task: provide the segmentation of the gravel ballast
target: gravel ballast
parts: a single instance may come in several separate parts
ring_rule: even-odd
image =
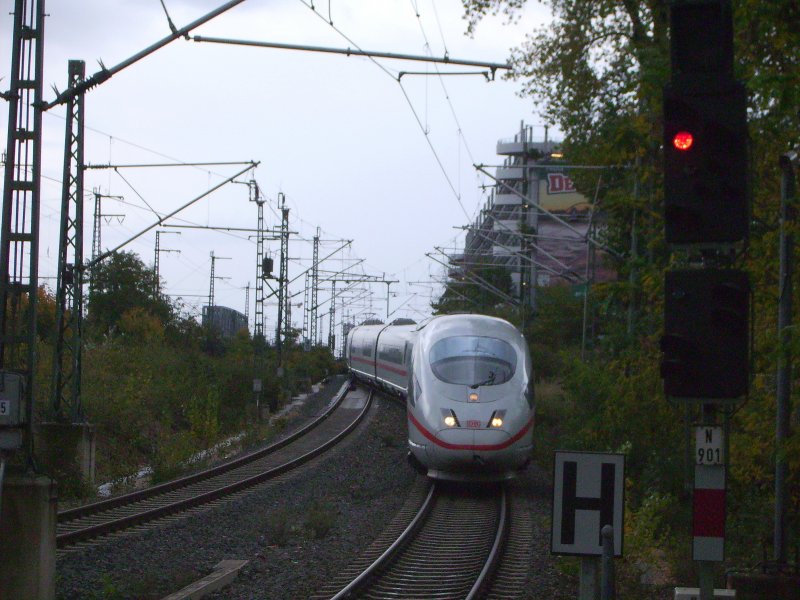
[[[276,481],[159,527],[134,533],[130,532],[90,547],[75,549],[57,558],[57,597],[61,599],[112,598],[159,599],[210,573],[218,562],[227,559],[249,560],[233,584],[209,598],[226,599],[300,599],[308,597],[370,544],[399,511],[417,474],[406,464],[405,425],[404,410],[393,401],[379,396],[367,420],[331,453]],[[532,466],[512,486],[521,508],[530,512],[533,525],[530,574],[520,598],[575,598],[578,585],[559,571],[549,552],[550,493],[548,476]],[[289,431],[323,409],[339,388],[342,380],[335,380],[291,414]]]

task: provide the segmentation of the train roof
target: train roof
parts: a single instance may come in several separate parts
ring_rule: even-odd
[[[518,335],[522,335],[518,328],[511,323],[501,318],[475,313],[458,313],[460,314],[438,315],[433,317],[419,327],[418,331],[425,329],[432,333],[441,333],[448,332],[455,335],[460,331],[474,333],[476,328],[480,328],[483,332],[504,332],[509,333],[513,332]]]

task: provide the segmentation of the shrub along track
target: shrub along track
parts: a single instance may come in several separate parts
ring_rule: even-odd
[[[306,426],[286,438],[250,454],[201,472],[156,486],[107,500],[59,512],[56,541],[59,549],[135,527],[206,504],[277,477],[305,463],[333,447],[350,433],[366,415],[371,405],[372,395],[360,390],[348,391],[348,385],[344,384],[325,412]]]

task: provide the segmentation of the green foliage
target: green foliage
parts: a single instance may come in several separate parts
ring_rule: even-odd
[[[266,529],[266,536],[271,545],[283,546],[287,545],[296,529],[291,522],[291,514],[286,509],[279,509],[270,512],[267,518]]]
[[[306,516],[304,526],[314,539],[323,539],[333,527],[336,523],[337,515],[335,507],[331,502],[325,501],[316,501],[309,509]]]
[[[149,333],[160,323],[161,329],[175,318],[174,307],[160,294],[153,270],[145,266],[138,256],[129,252],[119,252],[111,255],[95,267],[91,275],[93,283],[88,300],[88,324],[91,331],[98,336],[116,332],[120,325],[120,321],[127,317],[128,325],[133,327],[127,332],[130,337],[142,331]],[[144,320],[145,315],[150,316],[152,320],[149,324]],[[132,315],[130,311],[139,312]]]
[[[580,347],[582,337],[583,299],[571,286],[560,285],[537,289],[537,312],[528,322],[524,333],[529,344],[536,380],[552,379],[562,376],[564,368],[563,351],[576,349]]]
[[[114,483],[118,490],[134,485],[132,476],[148,464],[152,469],[152,481],[166,480],[197,466],[188,460],[202,450],[211,448],[228,437],[244,433],[244,446],[270,437],[285,421],[271,428],[257,422],[252,386],[253,378],[262,379],[262,401],[273,400],[279,407],[290,390],[308,391],[308,386],[338,369],[328,348],[315,348],[308,352],[290,343],[284,351],[285,377],[278,379],[275,350],[262,342],[257,348],[245,329],[231,339],[214,338],[210,342],[207,332],[192,318],[184,316],[180,305],[172,305],[156,291],[153,273],[135,254],[122,252],[111,256],[94,270],[94,288],[89,299],[89,313],[83,350],[82,405],[87,420],[95,426],[97,437],[97,481]],[[40,333],[48,334],[39,341],[35,397],[49,400],[55,328],[55,299],[45,288],[39,289]],[[86,489],[80,480],[59,472],[60,491],[68,496],[85,496]],[[45,419],[49,402],[36,402],[37,419]],[[254,373],[255,351],[259,351],[262,370]]]
[[[526,331],[540,375],[563,378],[564,414],[561,423],[548,422],[559,431],[562,447],[602,450],[626,449],[629,480],[637,482],[629,500],[628,539],[644,559],[652,563],[689,561],[685,551],[673,551],[677,543],[686,545],[686,498],[682,489],[683,407],[672,407],[664,400],[658,373],[657,339],[662,328],[663,274],[680,255],[670,258],[662,236],[661,89],[669,76],[667,0],[549,0],[555,21],[532,32],[512,54],[512,78],[518,80],[546,123],[555,124],[565,134],[564,147],[569,163],[632,167],[605,169],[600,184],[592,174],[573,172],[577,187],[598,200],[607,220],[603,239],[618,256],[611,265],[619,274],[619,281],[592,287],[589,296],[587,362],[575,361],[574,330],[563,340],[564,325],[558,318],[577,326],[576,314],[548,314],[544,305]],[[780,452],[789,463],[789,532],[800,529],[800,434],[797,427],[783,448],[774,448],[775,400],[774,376],[779,356],[790,349],[800,355],[800,335],[783,349],[777,341],[779,154],[798,145],[800,121],[800,8],[794,0],[734,0],[735,71],[748,87],[753,222],[748,250],[736,264],[750,271],[753,290],[753,381],[749,400],[733,417],[730,442],[728,513],[728,555],[748,564],[759,541],[771,535],[771,510],[775,455]],[[524,0],[462,0],[471,33],[487,15],[502,13],[513,20],[528,2]],[[640,567],[628,564],[622,578],[632,582]],[[796,220],[786,225],[796,237],[800,230]],[[548,412],[546,404],[542,413],[546,425]],[[659,548],[665,551],[663,556],[652,555]]]
[[[191,396],[187,408],[187,415],[190,433],[196,442],[196,447],[208,447],[217,439],[220,428],[219,418],[220,404],[220,394],[216,388],[212,386],[204,396]]]
[[[450,282],[442,296],[432,306],[435,314],[449,314],[461,312],[476,312],[486,314],[497,314],[498,308],[504,303],[501,295],[487,293],[487,286],[495,288],[502,294],[511,295],[511,276],[507,270],[494,267],[486,267],[484,268],[468,268],[470,275],[466,277],[458,277]],[[479,283],[482,279],[483,285]]]

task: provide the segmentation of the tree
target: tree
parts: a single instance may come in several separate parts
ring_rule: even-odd
[[[449,280],[441,297],[431,304],[435,314],[449,314],[457,312],[476,312],[486,314],[495,314],[497,306],[504,302],[502,298],[494,294],[469,277],[470,272],[479,277],[505,294],[512,295],[511,286],[511,277],[508,270],[495,267],[473,268],[469,267],[465,277],[454,277]]]
[[[136,254],[131,252],[117,252],[96,266],[93,274],[94,284],[89,296],[88,311],[88,325],[98,336],[117,332],[122,316],[137,308],[140,313],[156,319],[164,327],[175,318],[174,307],[158,291],[153,270],[146,266]]]
[[[617,266],[622,281],[593,288],[595,308],[606,332],[588,363],[576,361],[564,384],[577,409],[568,437],[588,447],[627,448],[630,477],[637,480],[638,496],[628,496],[635,515],[651,496],[680,495],[679,432],[673,431],[682,418],[659,400],[658,349],[663,301],[662,281],[669,258],[663,239],[661,163],[662,89],[669,76],[668,0],[549,0],[554,16],[552,23],[531,33],[512,53],[512,78],[522,82],[522,94],[531,98],[545,122],[556,125],[565,134],[564,151],[572,164],[619,165],[628,168],[607,175],[599,196],[607,217],[606,242],[625,258]],[[800,144],[800,7],[796,0],[733,0],[735,60],[735,74],[747,87],[751,162],[752,218],[749,246],[736,262],[750,272],[753,291],[754,373],[749,399],[732,421],[728,515],[731,531],[729,557],[750,560],[753,540],[764,536],[769,525],[774,453],[774,375],[779,351],[776,332],[778,280],[779,155]],[[528,0],[462,0],[471,32],[487,14],[503,13],[514,19]],[[790,523],[797,522],[800,501],[800,436],[797,430],[782,449],[789,462]],[[620,304],[637,298],[638,329],[625,328]],[[631,225],[635,225],[640,243],[635,253],[629,250]],[[635,173],[639,194],[632,194],[633,185],[623,185],[626,171]],[[577,172],[574,179],[578,188],[588,189],[590,182]],[[538,322],[539,336],[547,337],[548,323]],[[800,355],[800,337],[794,336],[795,357]],[[796,237],[800,232],[796,222],[787,224]]]

